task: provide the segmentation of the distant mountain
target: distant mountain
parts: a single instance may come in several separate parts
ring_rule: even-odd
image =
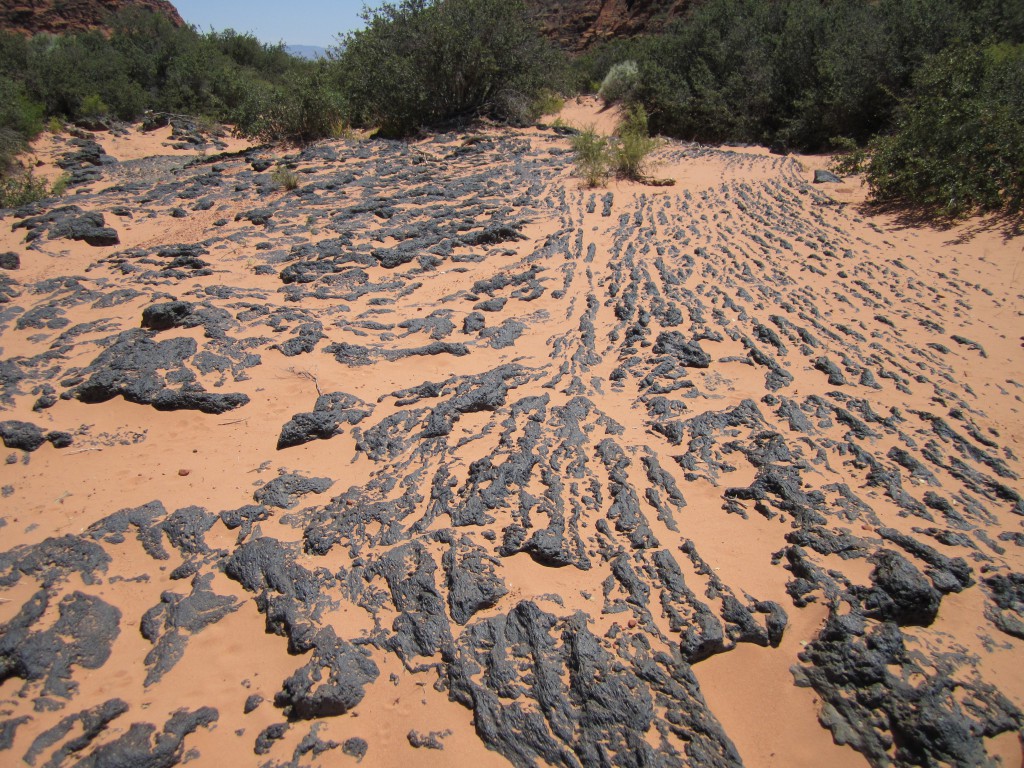
[[[327,53],[327,49],[319,46],[303,45],[286,45],[285,50],[291,55],[300,58],[312,60],[320,59],[325,57]]]
[[[185,22],[169,0],[3,0],[0,4],[0,29],[30,35],[45,32],[59,34],[89,29],[105,29],[110,14],[132,7],[150,10],[164,15],[176,26],[184,26]]]
[[[565,50],[580,52],[602,41],[616,37],[628,37],[659,30],[672,20],[683,14],[692,4],[692,0],[526,0],[526,5],[544,34]]]

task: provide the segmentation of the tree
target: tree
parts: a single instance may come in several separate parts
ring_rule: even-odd
[[[867,178],[877,200],[910,203],[932,209],[943,215],[958,215],[980,210],[1000,210],[1017,213],[1024,207],[1024,45],[1003,44],[988,46],[954,46],[926,61],[914,77],[914,91],[899,108],[894,132],[873,142]]]
[[[529,118],[529,107],[543,88],[551,84],[552,73],[558,69],[556,55],[528,21],[523,6],[518,0],[402,0],[399,4],[387,3],[365,13],[366,28],[348,35],[336,53],[339,70],[357,123],[379,127],[383,135],[402,136],[428,125],[484,114],[515,122]]]

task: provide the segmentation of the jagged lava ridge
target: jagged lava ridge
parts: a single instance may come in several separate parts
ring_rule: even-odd
[[[798,158],[666,142],[658,157],[675,188],[579,189],[566,138],[544,128],[438,136],[418,142],[325,142],[284,157],[264,148],[184,160],[98,161],[67,199],[4,215],[0,249],[19,256],[21,270],[0,272],[4,554],[0,555],[0,752],[30,765],[325,764],[465,763],[531,765],[991,764],[1020,758],[1024,614],[1020,391],[1019,294],[985,252],[993,233],[960,244],[863,215],[813,185]],[[299,188],[283,192],[271,176],[277,160],[297,170]],[[102,158],[105,134],[67,148]]]

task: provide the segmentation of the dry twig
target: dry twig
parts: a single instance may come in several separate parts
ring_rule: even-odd
[[[301,378],[311,381],[315,386],[318,396],[322,396],[322,392],[320,388],[317,376],[313,373],[305,369],[301,370],[294,367],[288,368],[289,372]]]

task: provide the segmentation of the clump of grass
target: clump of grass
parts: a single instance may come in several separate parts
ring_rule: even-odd
[[[646,175],[651,169],[650,155],[657,146],[657,141],[648,135],[648,122],[647,113],[641,105],[634,105],[625,114],[617,130],[617,136],[610,138],[598,135],[592,125],[572,137],[572,145],[575,155],[576,175],[580,176],[588,187],[602,186],[613,173],[617,177],[651,184],[656,183]]]
[[[645,109],[640,105],[636,105],[628,110],[618,128],[618,141],[613,152],[613,165],[617,176],[636,181],[645,181],[649,164],[649,155],[656,147],[658,143],[648,135],[648,118]]]
[[[71,178],[70,174],[66,173],[62,173],[54,182],[49,192],[50,196],[59,197],[64,195],[70,182]]]
[[[647,136],[629,133],[621,136],[614,152],[614,167],[617,176],[635,181],[646,181],[647,173],[649,162],[648,156],[655,146],[655,141]]]
[[[298,186],[299,181],[297,173],[283,164],[279,164],[272,173],[272,178],[275,183],[284,190],[289,191],[295,190]]]
[[[576,174],[583,179],[584,183],[587,187],[597,187],[606,183],[610,172],[611,157],[607,138],[597,134],[593,126],[589,126],[572,137],[572,145],[575,155]]]
[[[330,132],[330,138],[335,140],[354,141],[358,139],[357,135],[351,124],[346,120],[342,119],[338,119],[334,124]]]

